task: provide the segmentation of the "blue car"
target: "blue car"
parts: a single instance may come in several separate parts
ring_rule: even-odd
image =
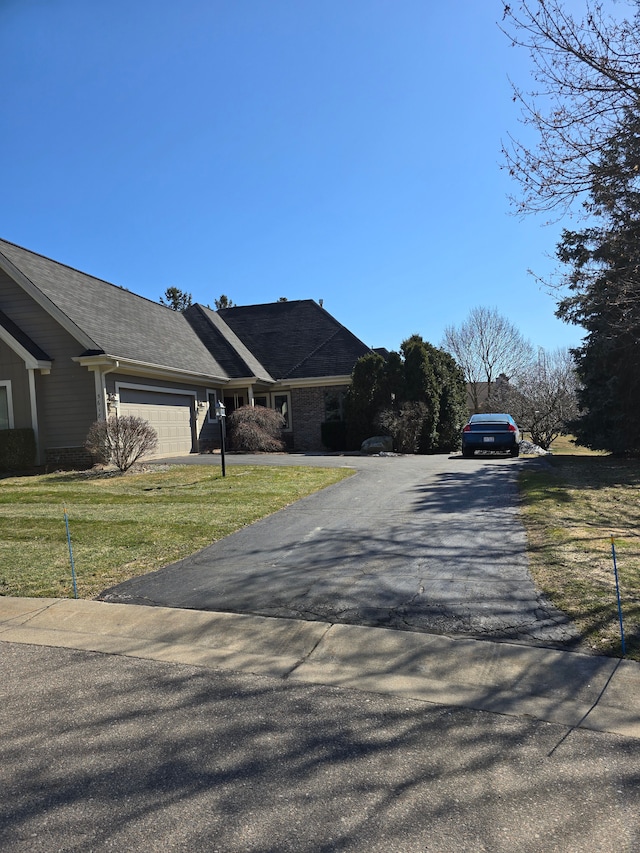
[[[512,416],[507,413],[473,414],[462,430],[462,453],[464,457],[472,457],[476,451],[498,451],[509,452],[511,456],[518,457],[520,450],[521,434]]]

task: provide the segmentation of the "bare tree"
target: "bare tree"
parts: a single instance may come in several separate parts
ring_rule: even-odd
[[[460,327],[448,326],[444,332],[443,348],[450,352],[462,368],[471,398],[472,407],[477,413],[485,406],[484,399],[488,399],[490,406],[498,378],[508,378],[522,372],[533,356],[533,348],[513,324],[499,314],[496,308],[477,307],[472,309],[466,321]]]
[[[548,353],[540,347],[537,358],[506,389],[506,404],[521,428],[529,432],[533,442],[546,450],[556,438],[569,432],[569,424],[578,414],[577,390],[578,384],[575,362],[569,350],[564,347]]]
[[[563,0],[521,0],[511,3],[504,1],[502,28],[513,44],[528,51],[533,65],[534,84],[528,91],[514,85],[514,100],[520,104],[523,124],[535,132],[535,144],[510,136],[502,149],[510,174],[520,183],[522,195],[515,203],[520,213],[553,209],[562,214],[591,187],[591,171],[605,142],[613,138],[629,113],[637,113],[640,105],[640,12],[637,2],[626,0],[616,5],[617,18],[610,5],[604,13],[604,4],[595,0],[585,0],[583,17],[579,18],[568,12]],[[631,6],[634,10],[626,19],[622,6]]]
[[[86,440],[85,446],[96,459],[106,464],[113,463],[123,473],[129,469],[135,462],[143,456],[153,452],[157,448],[158,438],[156,430],[144,419],[134,416],[112,416],[108,420],[96,421],[91,426]]]

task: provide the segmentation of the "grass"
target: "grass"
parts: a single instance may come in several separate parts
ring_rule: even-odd
[[[121,476],[108,473],[76,472],[0,479],[0,595],[43,597],[71,597],[73,592],[63,510],[68,512],[80,598],[92,598],[106,588],[182,558],[304,496],[349,476],[352,470],[233,465],[222,479],[219,469],[206,466],[169,466]],[[621,460],[579,448],[565,438],[554,441],[553,455],[536,464],[525,464],[521,475],[522,515],[528,535],[531,571],[539,588],[578,625],[587,644],[597,653],[621,654],[617,606],[611,549],[611,535],[615,542],[622,599],[627,657],[640,661],[640,460]]]
[[[79,597],[92,598],[110,586],[176,561],[239,529],[353,473],[347,469],[327,469],[299,467],[233,466],[228,467],[225,479],[218,468],[207,466],[174,466],[121,475],[89,472],[72,472],[0,479],[0,595],[36,597],[70,597],[74,595],[63,510],[68,513]]]
[[[520,481],[523,503],[522,517],[527,530],[531,571],[537,584],[554,603],[571,617],[592,651],[612,655],[621,655],[621,646],[611,542],[613,535],[617,557],[627,657],[640,661],[640,460],[619,459],[603,454],[593,454],[566,441],[552,447],[554,454],[539,465],[524,467]]]

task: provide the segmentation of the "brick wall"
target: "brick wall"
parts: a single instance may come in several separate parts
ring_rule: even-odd
[[[85,470],[91,468],[93,464],[93,458],[84,447],[66,447],[62,448],[47,448],[45,452],[47,470],[54,470],[58,469],[67,470]]]
[[[328,391],[333,392],[345,389],[349,386],[331,387],[296,388],[291,391],[291,396],[293,427],[293,450],[298,452],[327,450],[322,444],[321,433],[321,425],[325,419],[325,395]]]

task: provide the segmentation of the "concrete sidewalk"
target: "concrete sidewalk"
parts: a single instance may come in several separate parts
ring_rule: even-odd
[[[394,630],[244,615],[66,599],[35,599],[0,597],[0,641],[68,648],[186,664],[360,690],[514,716],[526,716],[553,723],[640,738],[640,663],[529,646],[464,639]]]

